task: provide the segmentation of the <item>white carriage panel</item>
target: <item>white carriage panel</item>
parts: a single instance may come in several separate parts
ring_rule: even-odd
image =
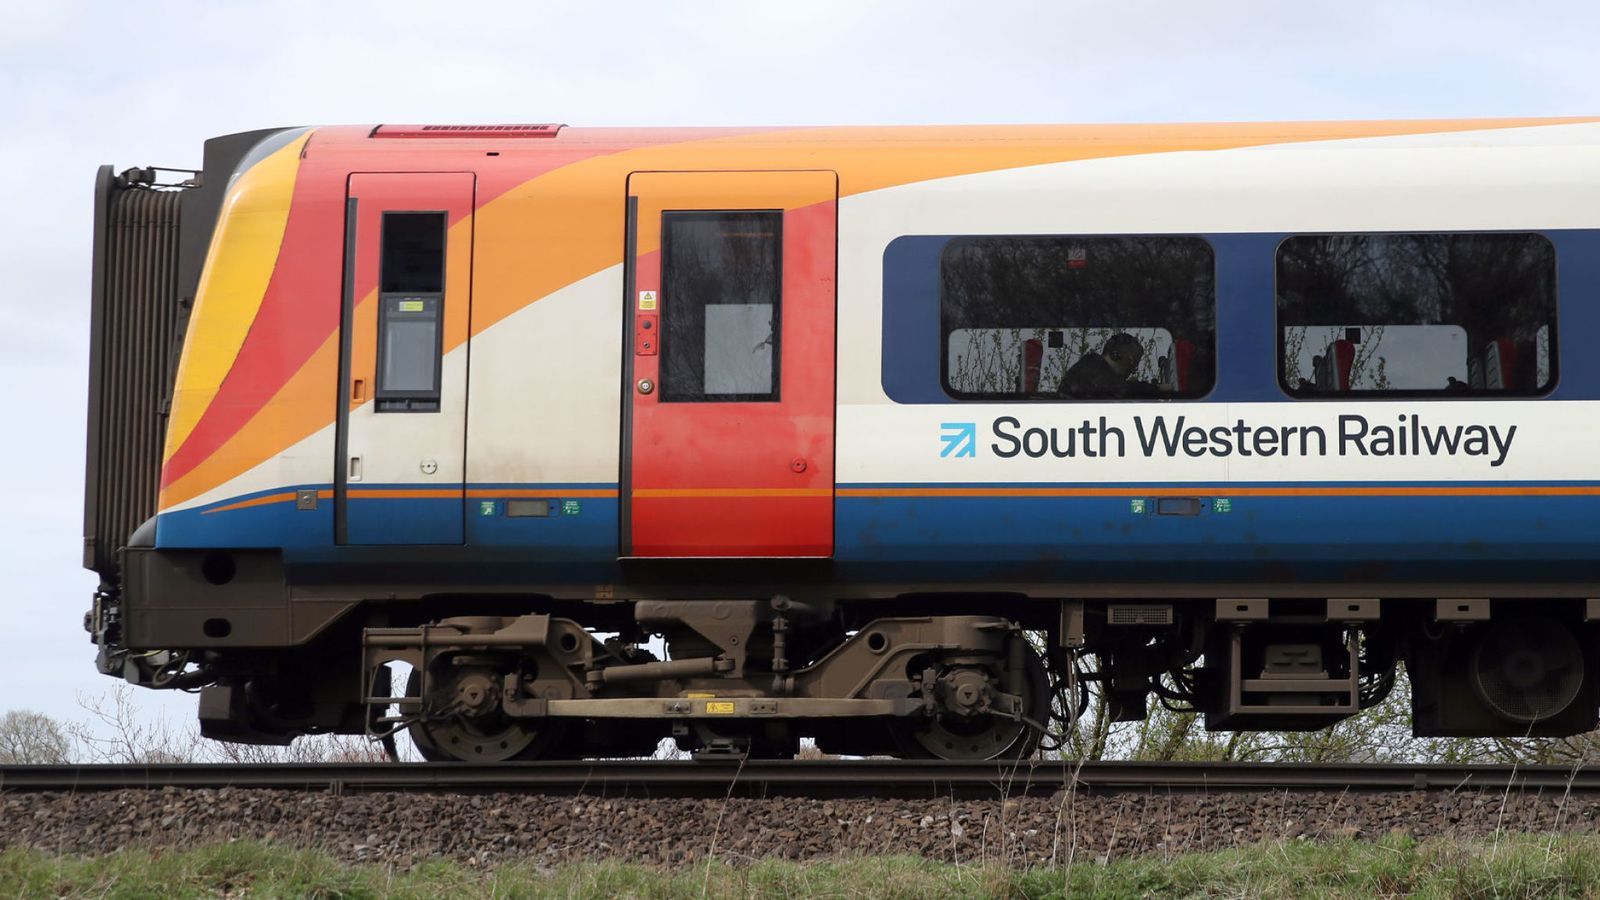
[[[1232,150],[1161,153],[1040,165],[919,182],[843,198],[840,208],[839,404],[889,404],[881,386],[883,255],[890,242],[903,235],[1191,233],[1600,228],[1600,178],[1595,175],[1600,125],[1582,124],[1460,133],[1281,144]],[[841,418],[840,447],[850,437]]]
[[[467,437],[468,483],[615,483],[618,479],[620,432],[622,266],[617,265],[566,286],[522,308],[472,338]]]
[[[464,345],[443,354],[441,362],[441,396],[439,412],[378,412],[372,399],[351,411],[347,455],[361,460],[359,478],[352,477],[350,486],[377,485],[406,485],[420,487],[455,488],[461,485],[464,468],[464,453],[461,437],[464,415],[461,406],[466,402],[467,352]]]
[[[851,404],[839,409],[838,474],[840,484],[897,483],[1399,482],[1600,481],[1600,401],[1433,401],[1421,398],[1388,402],[967,404]],[[1179,428],[1204,432],[1200,437],[1167,441]],[[970,424],[973,438],[969,456],[958,433]],[[1047,443],[1051,428],[1056,430],[1054,449]],[[1218,443],[1213,429],[1226,432]]]

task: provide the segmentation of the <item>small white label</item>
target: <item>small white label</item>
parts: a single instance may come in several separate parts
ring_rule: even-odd
[[[656,309],[657,302],[656,298],[657,292],[655,291],[644,290],[639,292],[639,298],[638,309],[641,311],[648,311]]]

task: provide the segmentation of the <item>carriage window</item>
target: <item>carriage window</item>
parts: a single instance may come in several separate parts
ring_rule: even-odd
[[[446,216],[441,212],[397,212],[383,215],[378,326],[376,412],[433,412],[439,410]]]
[[[1208,392],[1214,383],[1215,288],[1213,251],[1205,239],[1189,236],[1126,236],[1120,237],[1010,236],[955,238],[944,247],[941,262],[942,377],[946,392],[959,399],[1056,400],[1198,397]]]
[[[663,212],[662,232],[661,347],[661,400],[666,401],[775,401],[779,398],[781,211]]]
[[[1294,236],[1281,243],[1277,259],[1277,295],[1280,373],[1284,388],[1295,397],[1340,394],[1392,394],[1527,395],[1547,392],[1555,381],[1556,272],[1554,246],[1540,234],[1351,234]]]

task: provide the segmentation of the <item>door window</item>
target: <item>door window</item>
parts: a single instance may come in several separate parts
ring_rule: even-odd
[[[383,215],[378,326],[376,412],[438,412],[440,405],[445,234],[447,222],[444,212],[396,212]]]
[[[779,401],[780,373],[781,211],[664,211],[662,223],[662,291],[661,399],[666,402]]]

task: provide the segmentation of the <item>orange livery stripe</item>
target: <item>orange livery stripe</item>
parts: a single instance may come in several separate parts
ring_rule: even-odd
[[[955,497],[993,498],[998,497],[1113,497],[1208,496],[1241,497],[1310,496],[1600,496],[1600,485],[1477,486],[1397,485],[1321,486],[1239,486],[1198,484],[1178,487],[1104,486],[1061,487],[899,487],[837,488],[837,496],[850,498]]]

